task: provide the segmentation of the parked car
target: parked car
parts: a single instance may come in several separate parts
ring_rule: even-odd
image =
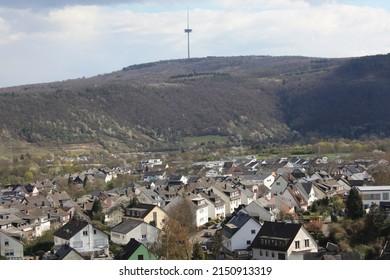
[[[203,237],[208,237],[206,238],[212,237],[212,233],[210,232],[204,232]]]
[[[221,223],[217,223],[211,228],[214,229],[221,229],[222,227],[221,228]]]

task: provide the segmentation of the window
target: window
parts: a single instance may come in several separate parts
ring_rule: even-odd
[[[88,236],[88,231],[83,231],[83,236]]]
[[[251,234],[255,234],[257,232],[255,230],[251,230]]]
[[[373,194],[363,194],[362,198],[365,200],[380,200],[380,193],[377,193]]]
[[[295,249],[300,249],[300,241],[295,241]]]
[[[383,200],[389,200],[389,193],[383,193],[382,196],[383,196]]]
[[[305,247],[310,247],[309,239],[305,239]]]
[[[273,251],[271,254],[272,258],[275,258],[275,253]]]
[[[142,235],[142,239],[146,239],[146,235]]]
[[[278,182],[275,184],[279,186],[280,184],[280,182]]]
[[[96,236],[97,233],[97,230],[95,228],[93,232]]]
[[[144,256],[142,255],[138,255],[138,260],[144,260]]]
[[[250,239],[249,241],[248,239],[246,242],[247,245],[250,245],[251,243]]]
[[[268,251],[265,251],[265,254],[267,258],[268,256]]]
[[[4,244],[5,246],[9,246],[9,240],[5,240]]]
[[[261,249],[259,253],[261,257],[262,255],[263,257],[263,251]]]

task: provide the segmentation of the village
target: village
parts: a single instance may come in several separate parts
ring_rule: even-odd
[[[370,165],[389,165],[386,160],[367,159],[348,161],[342,159],[287,157],[270,160],[259,159],[255,156],[238,156],[220,160],[193,162],[187,169],[173,168],[159,158],[145,158],[139,161],[137,166],[127,166],[111,168],[96,168],[37,181],[33,183],[4,185],[0,189],[0,258],[5,259],[83,260],[100,259],[143,260],[174,259],[251,259],[256,260],[361,259],[359,253],[349,250],[343,251],[343,247],[333,241],[329,236],[329,225],[345,216],[345,202],[352,190],[357,190],[362,200],[362,211],[368,212],[373,205],[378,205],[388,216],[390,207],[390,186],[376,186],[374,179],[367,170]],[[74,198],[59,185],[82,189],[95,184],[108,185],[117,178],[129,174],[138,180],[127,182],[124,187],[116,187],[112,183],[110,188],[93,192]],[[48,235],[53,239],[47,245],[26,250],[26,244]]]

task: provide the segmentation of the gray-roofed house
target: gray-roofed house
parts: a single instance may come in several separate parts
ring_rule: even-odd
[[[260,260],[303,260],[306,253],[313,252],[318,252],[318,246],[314,239],[302,224],[296,223],[270,222],[265,221],[262,227],[258,233],[251,246],[252,250],[253,259]]]
[[[109,251],[108,236],[90,223],[86,221],[79,219],[74,218],[60,228],[53,234],[54,238],[54,247],[57,248],[61,247],[63,245],[67,244],[73,248],[81,255],[85,258],[85,257],[93,259],[98,258],[109,255]]]
[[[140,203],[138,203],[132,207],[126,208],[125,213],[125,218],[130,218],[140,220],[146,223],[149,223],[155,226],[161,230],[164,226],[165,220],[166,220],[168,216],[165,210],[160,207],[156,205]]]
[[[260,222],[267,221],[275,221],[277,213],[277,211],[274,211],[269,208],[267,209],[261,205],[258,201],[254,201],[245,207],[246,212],[256,219]]]
[[[261,228],[261,224],[243,210],[240,210],[235,216],[231,218],[229,222],[223,226],[221,233],[222,233],[222,242],[224,250],[228,252],[232,253],[236,250],[246,250],[251,244],[254,239]]]
[[[132,238],[139,242],[143,244],[151,244],[157,241],[158,238],[161,231],[156,227],[152,225],[139,220],[131,219],[127,219],[117,225],[113,228],[111,230],[110,234],[112,242],[118,244],[124,245],[128,243]]]
[[[53,254],[44,257],[45,260],[84,260],[84,258],[75,250],[67,244],[63,245]]]
[[[217,195],[211,190],[208,191],[200,192],[199,191],[199,195],[201,195],[204,199],[205,197],[205,201],[208,206],[208,214],[210,219],[219,219],[225,217],[225,206],[226,202],[224,201]]]
[[[24,247],[23,243],[13,237],[8,233],[0,229],[0,256],[2,256],[8,259],[19,259],[19,260],[23,259],[24,255]]]

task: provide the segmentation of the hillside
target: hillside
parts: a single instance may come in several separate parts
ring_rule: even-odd
[[[390,54],[369,57],[337,59],[326,59],[302,57],[276,57],[262,56],[197,58],[188,60],[175,60],[129,66],[119,71],[94,77],[52,83],[31,85],[0,89],[0,124],[2,128],[0,136],[1,141],[25,141],[39,145],[57,145],[77,143],[98,143],[103,146],[124,149],[146,149],[175,148],[195,145],[197,139],[213,139],[221,144],[256,144],[289,141],[306,137],[333,137],[388,136],[390,132],[390,112],[386,108],[389,100],[390,72]]]

